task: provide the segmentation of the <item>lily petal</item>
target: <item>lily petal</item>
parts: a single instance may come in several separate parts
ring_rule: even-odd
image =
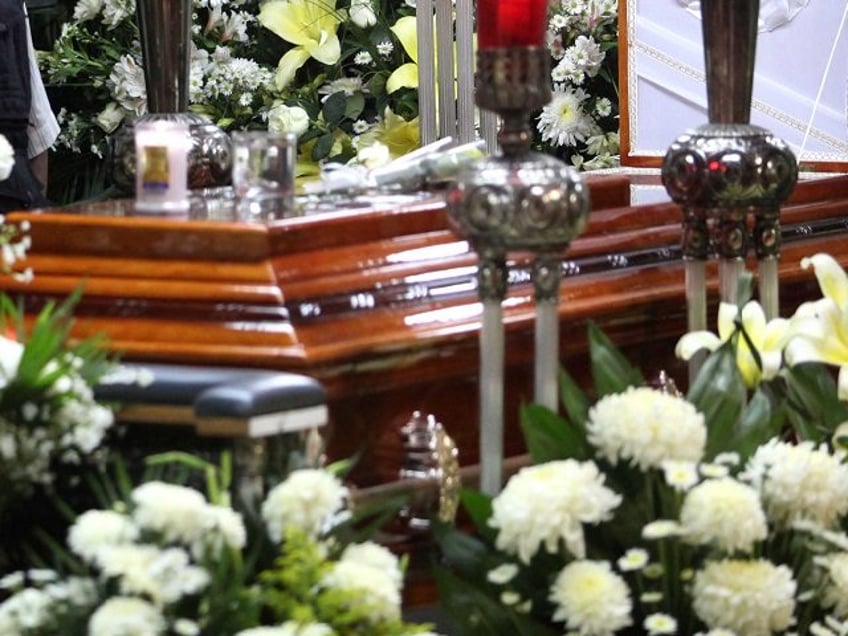
[[[730,303],[720,302],[717,321],[718,333],[719,338],[723,341],[727,340],[732,336],[735,331],[735,321],[739,312],[737,305]]]
[[[418,88],[419,83],[418,72],[418,64],[406,63],[399,67],[391,74],[386,83],[386,91],[390,94],[402,88]]]
[[[406,53],[413,62],[417,64],[418,60],[417,31],[416,16],[407,16],[399,18],[390,29],[398,39],[403,47]]]
[[[834,258],[828,254],[818,253],[811,257],[802,259],[801,264],[802,268],[807,269],[812,265],[823,295],[833,300],[840,309],[844,310],[848,309],[848,275]]]
[[[293,81],[295,74],[311,56],[303,47],[295,47],[288,51],[279,61],[276,73],[276,86],[278,90],[283,90]]]
[[[698,352],[705,349],[712,352],[716,350],[723,341],[710,331],[695,331],[683,335],[679,340],[675,349],[675,353],[678,358],[684,360],[689,360]]]
[[[843,365],[840,369],[838,376],[838,398],[843,401],[848,400],[848,365]]]
[[[335,32],[331,33],[323,30],[317,43],[312,41],[303,46],[315,60],[327,65],[333,65],[337,63],[341,55],[341,49],[340,42]]]

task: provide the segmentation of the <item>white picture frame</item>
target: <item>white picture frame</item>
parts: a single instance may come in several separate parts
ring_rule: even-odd
[[[795,153],[803,171],[840,172],[848,170],[848,33],[846,27],[847,3],[811,0],[786,22],[771,30],[761,30],[758,36],[750,123],[764,127],[785,141]],[[619,54],[621,105],[621,162],[623,166],[659,167],[669,145],[684,132],[708,122],[701,19],[679,0],[620,0],[619,13],[620,50]]]

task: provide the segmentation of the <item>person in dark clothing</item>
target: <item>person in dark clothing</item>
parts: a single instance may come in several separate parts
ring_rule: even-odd
[[[51,110],[37,66],[25,8],[23,0],[0,0],[0,131],[14,147],[16,160],[11,175],[0,183],[0,213],[16,210],[42,207],[48,204],[45,192],[47,174],[46,169],[47,151],[58,135],[59,127]]]

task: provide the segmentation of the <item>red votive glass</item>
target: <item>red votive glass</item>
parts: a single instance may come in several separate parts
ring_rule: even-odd
[[[548,0],[477,0],[477,36],[479,49],[543,46],[548,14]]]

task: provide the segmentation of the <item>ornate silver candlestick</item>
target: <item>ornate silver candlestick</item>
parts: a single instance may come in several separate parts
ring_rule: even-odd
[[[759,297],[768,318],[776,317],[778,310],[777,264],[780,246],[779,207],[792,191],[797,177],[797,162],[789,147],[767,130],[749,123],[760,0],[709,0],[701,3],[709,118],[709,123],[681,136],[669,148],[662,167],[662,180],[671,198],[683,208],[683,250],[686,272],[686,292],[689,330],[706,329],[705,264],[711,251],[718,254],[720,297],[724,301],[736,304],[738,279],[744,268],[749,249],[753,244],[759,265]],[[755,217],[752,233],[748,220],[749,212]],[[697,372],[697,360],[690,371]]]
[[[550,53],[545,47],[486,48],[477,52],[475,101],[479,107],[498,113],[503,122],[498,138],[501,154],[484,158],[460,174],[456,185],[448,197],[449,213],[454,228],[468,239],[479,255],[478,288],[483,307],[480,341],[480,435],[481,491],[496,494],[502,486],[503,434],[504,335],[501,303],[506,296],[508,275],[507,254],[513,250],[534,254],[533,277],[537,307],[535,341],[535,401],[556,411],[558,402],[557,379],[559,347],[559,325],[557,308],[562,252],[583,229],[588,214],[589,202],[588,192],[577,172],[553,157],[531,151],[530,115],[550,100]]]

